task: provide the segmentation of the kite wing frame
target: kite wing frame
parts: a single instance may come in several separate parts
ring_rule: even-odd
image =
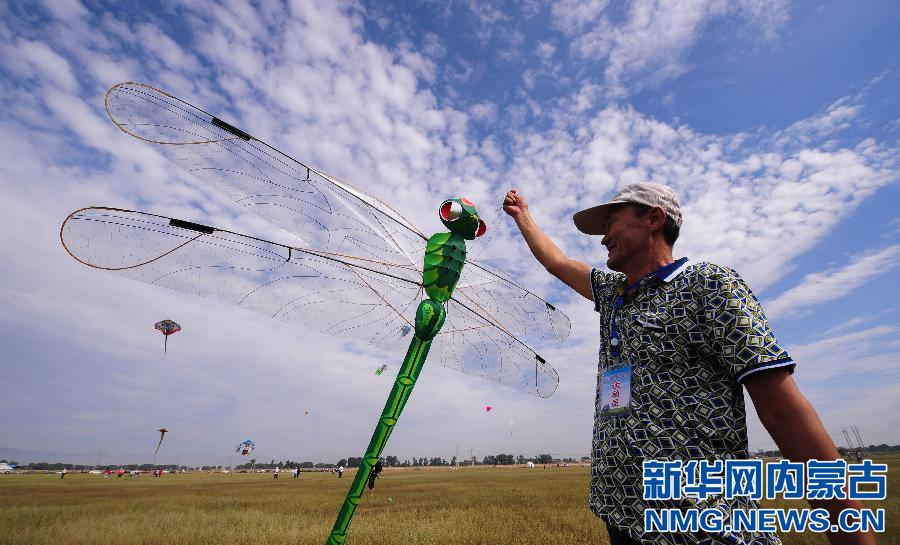
[[[302,244],[290,246],[174,218],[108,207],[91,207],[74,212],[64,221],[60,236],[67,251],[81,263],[154,284],[202,295],[211,295],[241,307],[251,307],[281,321],[298,322],[334,336],[364,340],[378,347],[390,347],[413,328],[415,306],[423,299],[422,274],[426,237],[402,215],[382,201],[342,181],[302,163],[244,131],[164,91],[143,83],[123,82],[108,89],[104,105],[111,120],[123,132],[150,145],[210,187],[297,237]],[[558,374],[520,338],[561,341],[569,334],[569,318],[501,272],[473,259],[483,253],[474,247],[453,298],[447,302],[448,320],[431,347],[443,366],[499,382],[546,398],[558,386]],[[104,249],[98,238],[93,247],[72,231],[66,240],[66,229],[84,218],[95,222],[95,235],[84,221],[79,224],[88,240],[98,235],[120,237],[120,246]],[[487,239],[497,236],[497,226],[489,230]],[[327,319],[307,319],[318,312]],[[221,258],[226,255],[236,259],[232,264]],[[205,287],[199,280],[201,275],[211,284]]]
[[[63,223],[59,236],[66,251],[81,263],[155,285],[202,296],[209,296],[242,308],[248,308],[284,322],[295,323],[336,337],[363,341],[380,348],[396,347],[413,328],[416,307],[425,296],[418,271],[402,266],[281,244],[225,230],[160,215],[109,207],[87,207],[71,213]],[[476,285],[470,285],[447,303],[451,313],[432,345],[441,365],[543,397],[551,395],[558,385],[558,376],[551,366],[502,324],[495,303],[474,301]],[[487,289],[500,282],[497,276],[483,283]],[[527,306],[515,304],[516,313],[527,312]]]
[[[303,246],[329,253],[357,256],[421,270],[421,259],[427,239],[413,224],[384,202],[349,184],[305,164],[226,122],[164,91],[143,83],[124,82],[110,87],[105,98],[106,111],[113,123],[126,134],[152,145],[170,160],[238,204],[246,207],[297,237]]]

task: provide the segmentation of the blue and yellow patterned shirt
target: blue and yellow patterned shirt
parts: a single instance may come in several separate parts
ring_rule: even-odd
[[[644,543],[679,545],[715,543],[710,536],[644,532],[644,508],[677,507],[673,503],[643,500],[642,463],[645,459],[691,460],[740,459],[749,457],[742,383],[750,374],[778,367],[794,367],[790,356],[778,343],[754,294],[734,270],[709,263],[692,264],[683,258],[642,280],[629,291],[624,275],[593,269],[591,279],[595,309],[601,316],[601,328],[595,422],[592,447],[592,470],[589,502],[591,510],[605,521]],[[630,400],[624,410],[609,411],[611,399],[603,399],[602,374],[630,365]],[[775,545],[781,542],[773,534],[743,534],[744,541],[758,545]],[[725,507],[751,509],[758,507],[750,499],[738,498]]]

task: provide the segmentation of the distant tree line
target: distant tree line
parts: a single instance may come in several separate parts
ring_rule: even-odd
[[[190,466],[174,464],[106,464],[102,465],[35,462],[20,466],[15,460],[1,459],[0,463],[7,463],[20,469],[40,471],[59,471],[64,468],[74,471],[117,469],[148,471],[159,468],[169,471],[185,469],[218,470],[225,469],[229,466],[217,465]],[[234,469],[273,469],[277,467],[299,467],[303,469],[328,469],[339,465],[349,468],[358,467],[362,461],[362,457],[347,457],[339,460],[335,463],[329,463],[305,461],[301,462],[288,459],[261,463],[254,459],[246,463],[235,465]],[[559,458],[547,453],[529,457],[522,455],[496,454],[483,457],[480,461],[475,458],[474,465],[522,465],[530,461],[536,464],[547,464],[589,462],[588,458],[579,459],[567,457]],[[414,457],[400,461],[399,457],[389,455],[381,458],[382,464],[387,467],[455,466],[457,462],[455,455],[449,460],[440,457]],[[870,453],[891,453],[900,452],[900,445],[879,444],[866,447]],[[759,451],[755,454],[769,457],[782,456],[778,450],[773,451]],[[842,456],[855,453],[844,447],[837,447]],[[474,460],[463,458],[459,460],[460,465],[472,465]]]
[[[116,470],[120,468],[127,470],[153,471],[155,469],[161,468],[168,471],[174,471],[184,469],[194,469],[193,467],[173,464],[126,464],[94,465],[39,462],[31,463],[19,466],[15,461],[10,461],[9,464],[19,469],[38,471],[59,471],[63,469],[74,471],[103,470],[105,469]]]
[[[869,445],[866,449],[871,453],[889,453],[900,452],[900,445],[893,445],[882,444],[878,445]],[[780,457],[781,455],[780,451],[776,450],[769,451],[759,451],[755,454],[769,457]],[[846,457],[849,454],[855,454],[855,449],[852,450],[845,447],[837,447],[839,454]]]
[[[324,463],[305,461],[301,462],[290,460],[270,460],[270,463],[253,461],[235,466],[239,469],[273,469],[277,467],[299,467],[303,469],[326,469],[341,466],[348,468],[358,467],[362,462],[362,457],[349,457],[340,459],[334,463]],[[474,461],[474,465],[522,465],[529,461],[538,464],[565,463],[575,463],[589,461],[588,459],[564,458],[555,457],[549,453],[531,457],[527,457],[523,455],[499,454],[486,456],[479,460]],[[448,460],[441,457],[414,457],[402,460],[395,456],[390,455],[379,458],[384,467],[417,467],[454,466],[458,463],[455,455]],[[464,465],[472,465],[473,461],[469,459],[460,459],[459,464]]]

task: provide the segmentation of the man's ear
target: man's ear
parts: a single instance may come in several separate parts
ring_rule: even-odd
[[[666,215],[664,211],[661,207],[654,207],[650,210],[648,215],[650,219],[652,231],[662,230],[664,224],[666,219]]]

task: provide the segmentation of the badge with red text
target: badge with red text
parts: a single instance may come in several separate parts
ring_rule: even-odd
[[[604,418],[624,415],[630,412],[632,370],[631,365],[624,365],[604,371],[601,376],[600,384],[601,392],[601,404],[600,417]]]

